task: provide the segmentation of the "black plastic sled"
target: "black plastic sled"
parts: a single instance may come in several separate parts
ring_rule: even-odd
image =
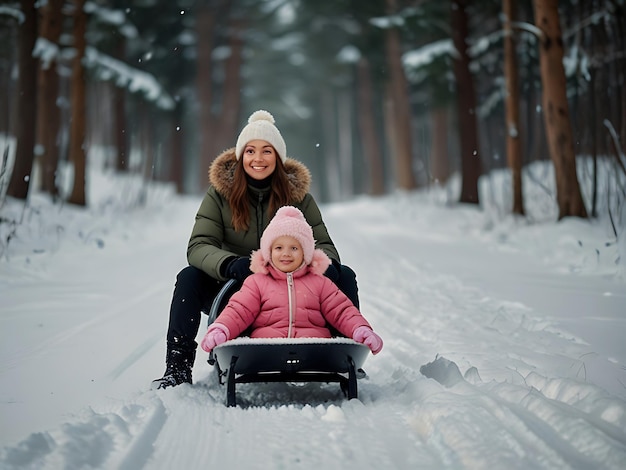
[[[369,348],[348,338],[341,337],[325,339],[321,338],[281,339],[276,338],[256,339],[241,336],[217,346],[210,354],[208,362],[216,367],[220,384],[226,384],[226,406],[236,406],[236,384],[243,383],[274,382],[338,382],[347,399],[358,398],[357,375],[369,353]],[[209,325],[213,322],[226,304],[230,295],[240,287],[235,280],[229,280],[216,297],[209,313]]]

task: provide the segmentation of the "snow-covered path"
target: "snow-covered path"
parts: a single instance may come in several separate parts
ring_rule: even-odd
[[[605,247],[600,228],[575,221],[526,227],[510,221],[493,227],[477,208],[447,208],[421,195],[399,195],[378,199],[364,199],[323,207],[324,217],[345,262],[357,270],[363,312],[385,340],[384,352],[365,361],[369,378],[359,381],[359,400],[345,401],[337,385],[248,384],[239,386],[240,408],[224,407],[224,387],[219,386],[200,350],[194,371],[195,384],[158,392],[147,390],[150,380],[162,374],[167,313],[175,274],[185,264],[184,249],[199,200],[167,200],[159,210],[95,217],[77,212],[63,222],[64,241],[39,253],[19,252],[0,265],[1,330],[0,381],[1,444],[0,468],[103,468],[107,469],[172,468],[401,468],[622,469],[626,458],[626,354],[623,343],[626,283],[615,271],[615,247]],[[38,228],[40,233],[54,229],[50,224]]]

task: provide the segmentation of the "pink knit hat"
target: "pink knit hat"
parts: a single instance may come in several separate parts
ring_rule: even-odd
[[[320,250],[315,248],[315,241],[313,237],[313,231],[300,210],[292,206],[283,206],[277,212],[264,231],[260,241],[260,249],[253,253],[252,257],[251,266],[252,272],[261,272],[265,271],[264,266],[268,264],[271,259],[271,246],[276,239],[281,236],[290,236],[298,240],[303,250],[304,260],[305,264],[310,265],[323,273],[330,263],[328,256]]]

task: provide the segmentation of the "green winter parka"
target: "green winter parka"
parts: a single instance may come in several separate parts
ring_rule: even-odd
[[[259,249],[261,235],[269,223],[268,205],[270,188],[259,189],[248,185],[249,194],[250,222],[248,231],[235,231],[232,224],[232,213],[228,201],[233,185],[235,168],[237,164],[234,148],[225,151],[214,160],[209,170],[209,187],[197,213],[187,249],[187,257],[189,264],[202,270],[215,279],[225,280],[220,270],[225,260],[233,256],[249,256],[253,250]],[[333,260],[340,263],[339,255],[329,235],[316,202],[309,192],[311,180],[311,175],[305,165],[288,157],[283,164],[288,175],[291,204],[301,210],[313,231],[316,247],[322,250]]]

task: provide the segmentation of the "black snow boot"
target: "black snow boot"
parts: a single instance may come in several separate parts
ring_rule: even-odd
[[[196,353],[195,349],[191,350],[171,347],[168,343],[168,349],[166,359],[166,369],[162,378],[156,379],[152,382],[151,387],[154,390],[177,386],[184,383],[192,384],[192,370]]]

